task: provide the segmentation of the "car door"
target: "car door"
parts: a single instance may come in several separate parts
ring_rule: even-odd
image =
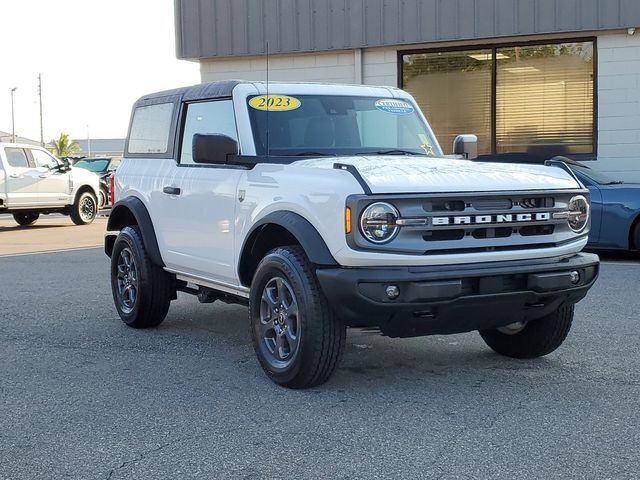
[[[42,202],[48,205],[65,205],[70,203],[70,195],[72,191],[72,186],[70,182],[70,176],[69,171],[60,171],[61,162],[50,154],[42,149],[33,148],[29,150],[39,174],[38,190]]]
[[[18,147],[5,147],[4,150],[7,163],[6,179],[7,203],[10,208],[34,206],[40,204],[40,199],[38,189],[39,173],[35,166],[30,162],[28,153],[26,149]]]
[[[179,161],[164,177],[163,190],[158,201],[151,202],[159,209],[154,216],[161,225],[156,230],[164,247],[163,256],[167,267],[177,271],[232,285],[238,284],[234,258],[234,234],[237,199],[237,187],[243,170],[231,166],[194,164],[192,156],[192,142],[194,134],[224,134],[237,140],[235,117],[231,98],[186,104],[183,119],[183,132],[179,154]]]

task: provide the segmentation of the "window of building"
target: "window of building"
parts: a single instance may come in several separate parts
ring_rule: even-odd
[[[222,134],[232,138],[237,141],[237,130],[232,100],[219,100],[216,101],[188,104],[180,158],[180,164],[194,164],[192,153],[193,141],[194,134]]]
[[[128,152],[134,154],[159,154],[166,153],[168,149],[170,132],[174,106],[174,103],[162,103],[160,104],[144,106],[136,108],[133,118],[129,139]]]
[[[493,48],[404,54],[402,58],[402,86],[413,94],[424,111],[446,152],[451,152],[453,139],[460,133],[475,133],[479,138],[479,154],[523,152],[549,157],[556,155],[595,156],[594,118],[594,41],[494,47]]]

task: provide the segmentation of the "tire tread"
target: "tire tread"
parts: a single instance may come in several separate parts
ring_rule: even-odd
[[[487,345],[499,354],[514,358],[535,358],[547,355],[556,350],[565,340],[570,330],[574,314],[574,305],[561,306],[554,312],[540,319],[530,321],[521,332],[512,335],[504,334],[495,329],[480,331],[480,334]]]

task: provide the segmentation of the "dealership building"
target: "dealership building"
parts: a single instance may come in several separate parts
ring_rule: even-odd
[[[451,152],[453,139],[458,133],[476,133],[480,155],[522,152],[548,156],[562,155],[581,160],[613,177],[640,182],[640,0],[175,0],[177,57],[200,62],[202,82],[230,79],[267,80],[267,49],[270,80],[303,81],[398,86],[412,93],[428,118],[446,154]]]

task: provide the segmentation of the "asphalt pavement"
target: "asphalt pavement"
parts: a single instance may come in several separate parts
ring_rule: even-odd
[[[398,340],[360,331],[348,332],[346,353],[338,371],[327,384],[308,391],[290,391],[272,384],[263,374],[252,352],[244,307],[198,304],[195,298],[183,295],[173,303],[166,321],[158,329],[139,331],[124,326],[115,313],[108,284],[108,260],[99,249],[0,258],[0,479],[106,479],[401,478],[546,479],[551,478],[638,479],[640,460],[640,318],[640,261],[634,256],[605,264],[596,287],[577,308],[575,324],[562,348],[545,358],[523,361],[501,358],[490,351],[476,333]]]

